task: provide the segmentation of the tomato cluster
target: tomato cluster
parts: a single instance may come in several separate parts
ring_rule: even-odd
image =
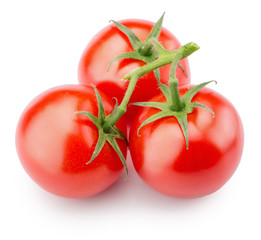
[[[128,148],[135,168],[139,175],[149,186],[166,195],[183,198],[200,197],[214,192],[224,185],[236,170],[242,154],[244,137],[242,123],[236,110],[226,98],[211,89],[204,86],[196,87],[190,84],[190,74],[187,53],[173,34],[161,26],[163,17],[156,24],[143,20],[130,19],[112,23],[97,34],[86,47],[80,59],[78,71],[79,84],[64,85],[48,89],[31,101],[22,114],[18,123],[16,134],[17,153],[24,168],[30,177],[45,190],[60,196],[72,198],[81,198],[95,195],[103,191],[114,183],[125,169],[127,176],[128,172],[125,160]],[[160,67],[156,67],[156,61],[160,62],[161,54],[165,56],[174,56],[176,61],[160,63]],[[145,70],[145,66],[152,66],[150,70]],[[126,131],[130,128],[128,137]]]

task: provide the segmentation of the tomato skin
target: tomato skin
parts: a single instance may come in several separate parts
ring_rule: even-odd
[[[106,143],[99,155],[90,164],[86,164],[90,159],[98,139],[98,132],[97,128],[87,117],[80,114],[74,114],[78,111],[88,111],[97,116],[98,112],[97,102],[94,90],[91,86],[71,85],[64,85],[47,90],[34,99],[26,108],[22,114],[18,123],[16,134],[16,141],[17,153],[24,168],[28,174],[36,183],[49,192],[63,197],[74,198],[81,198],[94,195],[106,189],[118,179],[122,172],[123,166],[117,154],[110,145]],[[101,94],[104,103],[105,111],[108,114],[112,109],[114,103],[103,94]],[[126,135],[126,124],[123,119],[115,125]],[[127,149],[126,143],[122,140],[117,141],[125,158]]]
[[[237,112],[231,103],[221,95],[211,89],[205,88],[197,93],[193,99],[207,106],[215,112],[215,118],[210,112],[200,108],[195,108],[193,112],[188,115],[189,149],[187,151],[185,140],[180,127],[175,117],[169,117],[158,120],[142,127],[139,133],[142,136],[137,136],[137,129],[144,120],[160,110],[153,108],[142,108],[131,127],[129,145],[132,159],[135,169],[143,180],[154,189],[164,194],[175,197],[184,198],[191,198],[204,196],[213,193],[223,186],[230,178],[237,168],[241,158],[243,147],[244,136],[242,123]],[[158,95],[150,101],[164,102],[165,100],[162,95]],[[187,87],[180,88],[180,94],[182,95],[187,91]]]
[[[80,84],[87,84],[91,83],[107,95],[111,97],[116,97],[120,103],[128,86],[128,82],[121,80],[127,73],[136,68],[144,65],[144,63],[140,61],[131,59],[126,59],[114,62],[108,72],[107,69],[112,59],[120,54],[133,51],[133,49],[129,41],[125,35],[112,24],[99,31],[86,47],[80,59],[78,69],[78,79]],[[146,101],[152,97],[160,93],[154,73],[150,72],[139,79],[135,89],[129,102]],[[149,34],[154,24],[153,22],[135,19],[120,20],[120,23],[130,28],[141,41],[145,40]],[[173,50],[178,49],[181,45],[175,36],[163,27],[158,40],[167,50]],[[184,68],[187,75],[178,66],[177,71],[177,79],[179,80],[180,86],[190,83],[190,73],[188,60],[183,58],[180,62]],[[168,65],[160,68],[161,83],[168,83],[170,66]],[[132,115],[134,111],[129,111],[128,116]],[[139,109],[135,106],[131,106],[132,109]]]

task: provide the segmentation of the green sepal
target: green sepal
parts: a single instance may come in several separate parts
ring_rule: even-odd
[[[124,167],[126,174],[126,178],[124,179],[127,179],[128,175],[128,169],[126,161],[124,157],[116,140],[113,136],[108,136],[107,140],[116,152],[118,155]]]
[[[108,72],[112,64],[116,61],[126,59],[130,59],[143,60],[143,56],[142,56],[138,53],[135,51],[131,52],[129,52],[121,54],[112,59],[112,60],[107,68],[107,70]]]
[[[118,138],[124,140],[127,145],[128,145],[128,141],[126,137],[121,131],[120,129],[115,126],[111,127],[111,129],[109,133],[106,134],[111,135],[115,137],[116,138]]]
[[[119,60],[128,59],[133,59],[142,61],[146,63],[148,63],[154,61],[158,56],[157,52],[154,51],[152,55],[148,56],[144,56],[140,54],[140,53],[136,51],[131,51],[133,52],[129,52],[121,54],[112,59],[112,60],[107,68],[107,71],[109,71],[109,69],[114,62]]]
[[[77,111],[79,112],[75,112],[75,114],[80,114],[84,115],[90,119],[95,125],[97,128],[98,128],[100,124],[98,118],[93,115],[92,113],[85,111]]]
[[[180,125],[184,136],[185,137],[186,145],[187,150],[189,147],[189,142],[188,131],[188,127],[187,114],[181,114],[181,116],[176,116],[176,118]]]
[[[165,97],[167,101],[167,102],[171,102],[171,93],[170,88],[166,85],[162,83],[159,83],[159,87]]]
[[[183,66],[179,63],[178,64],[178,65],[184,73],[186,76],[187,78],[188,76],[188,75]]]
[[[107,139],[107,138],[102,129],[99,130],[99,135],[98,140],[96,144],[95,149],[92,155],[90,160],[85,164],[87,164],[91,163],[98,155],[101,151],[104,146]]]
[[[140,136],[139,133],[140,129],[144,126],[157,120],[161,119],[165,117],[173,116],[173,113],[170,111],[161,111],[153,115],[144,121],[139,127],[137,131],[137,135]]]
[[[111,20],[116,26],[119,30],[123,32],[128,38],[134,50],[138,50],[138,48],[142,42],[139,39],[130,29],[118,22],[113,20]]]
[[[100,119],[102,123],[104,122],[105,118],[105,112],[101,96],[98,91],[96,87],[94,86],[96,85],[91,84],[91,85],[94,89],[96,96],[98,104],[98,119]]]
[[[106,120],[112,117],[116,114],[118,106],[118,101],[116,97],[111,98],[116,100],[114,101],[116,102],[114,106],[113,110],[106,118]]]
[[[144,43],[150,42],[154,39],[158,39],[159,35],[160,35],[162,26],[163,20],[165,13],[165,11],[162,16],[160,18],[155,24],[152,29]]]
[[[209,83],[214,82],[216,83],[217,82],[213,80],[211,81],[205,82],[197,85],[188,90],[181,98],[181,101],[185,103],[187,102],[191,102],[192,98],[204,87],[209,84]]]
[[[202,108],[212,113],[214,119],[215,115],[215,112],[214,114],[213,110],[202,104],[197,102],[193,102],[193,108],[197,107]]]
[[[166,109],[166,103],[158,102],[136,102],[134,103],[130,103],[130,105],[133,105],[145,107],[151,107],[156,108],[162,110]]]

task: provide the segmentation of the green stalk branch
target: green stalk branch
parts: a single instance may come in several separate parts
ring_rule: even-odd
[[[103,128],[105,132],[109,131],[111,127],[115,125],[121,117],[127,110],[127,106],[129,102],[131,96],[133,92],[137,82],[139,78],[147,73],[165,65],[172,63],[173,59],[177,59],[179,60],[184,58],[188,56],[200,48],[199,47],[198,45],[192,42],[185,45],[184,45],[177,50],[173,51],[161,51],[160,50],[158,59],[143,66],[135,69],[126,75],[125,75],[123,79],[125,79],[129,80],[129,84],[127,90],[123,99],[121,103],[116,110],[114,115],[111,116],[104,124]],[[153,41],[153,43],[156,49],[159,48],[159,44],[157,41]]]

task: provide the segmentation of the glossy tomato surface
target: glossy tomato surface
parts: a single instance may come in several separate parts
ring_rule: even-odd
[[[31,178],[44,189],[54,194],[65,197],[74,198],[80,198],[94,195],[104,190],[117,180],[122,172],[123,166],[117,154],[110,145],[106,143],[99,155],[90,164],[86,164],[91,157],[98,139],[98,132],[96,127],[86,116],[74,113],[78,111],[88,111],[97,116],[98,112],[97,102],[94,90],[92,87],[77,85],[64,85],[47,90],[34,99],[26,108],[22,114],[17,127],[16,138],[16,143],[18,155],[24,168]],[[104,105],[107,114],[113,109],[113,102],[101,93]],[[127,146],[123,140],[117,140],[123,154],[126,157]],[[126,125],[122,119],[117,125],[122,132],[126,134]]]
[[[231,103],[225,98],[216,92],[207,88],[205,88],[196,94],[192,101],[197,101],[207,106],[215,112],[215,118],[210,112],[200,108],[195,108],[193,112],[188,116],[189,147],[187,151],[185,140],[180,126],[175,117],[167,117],[156,121],[142,127],[138,133],[142,136],[137,136],[137,129],[143,121],[158,111],[156,108],[144,108],[140,111],[131,128],[130,133],[130,147],[131,155],[135,168],[142,179],[149,185],[156,190],[164,194],[176,197],[187,198],[200,197],[214,192],[220,188],[228,181],[235,171],[240,161],[243,149],[243,127],[239,115]],[[160,95],[151,100],[161,102],[165,101],[164,96]],[[183,87],[180,91],[182,95],[189,88]]]
[[[141,61],[128,59],[120,60],[113,63],[108,72],[107,69],[112,59],[123,53],[134,51],[127,37],[112,24],[106,27],[96,34],[84,50],[79,63],[78,72],[78,78],[80,83],[83,84],[93,83],[99,89],[110,97],[115,97],[121,102],[129,82],[121,80],[127,73],[136,68],[145,64]],[[160,93],[154,73],[150,72],[139,79],[133,94],[131,98],[130,102],[145,101]],[[131,29],[138,38],[143,41],[147,38],[154,24],[155,23],[143,20],[134,19],[132,20],[123,20],[119,22]],[[167,50],[174,50],[180,47],[181,45],[175,36],[163,27],[158,40]],[[186,74],[178,66],[177,73],[177,77],[180,83],[180,86],[190,82],[190,72],[187,58],[180,61],[185,70]],[[168,83],[170,66],[168,65],[161,68],[160,69],[161,82]],[[132,110],[137,107],[131,106]]]

